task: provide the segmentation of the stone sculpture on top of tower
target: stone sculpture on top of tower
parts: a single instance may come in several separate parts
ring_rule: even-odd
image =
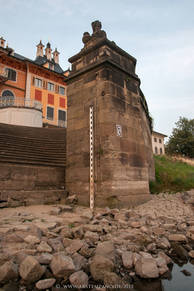
[[[97,20],[93,22],[92,23],[93,34],[91,36],[88,32],[84,32],[82,40],[85,46],[86,47],[91,46],[89,45],[93,45],[94,42],[107,37],[106,34],[107,33],[103,30],[101,30],[102,26],[101,22],[98,20]]]

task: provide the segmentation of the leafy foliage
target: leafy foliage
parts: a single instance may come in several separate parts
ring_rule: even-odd
[[[179,122],[174,123],[176,124],[176,128],[174,128],[168,142],[166,146],[166,153],[171,154],[178,154],[192,158],[194,158],[194,119],[190,119],[190,120],[184,117],[180,117],[178,121]]]
[[[150,192],[152,193],[169,192],[177,192],[187,190],[194,188],[194,166],[189,165],[181,161],[174,160],[172,157],[164,156],[154,156],[155,162],[155,170],[156,180],[150,182]]]

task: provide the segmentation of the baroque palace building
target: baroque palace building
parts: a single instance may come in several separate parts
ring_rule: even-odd
[[[66,127],[67,117],[67,106],[66,83],[65,81],[69,71],[63,71],[59,64],[59,53],[56,48],[52,53],[51,44],[48,42],[45,49],[41,41],[37,46],[36,59],[32,60],[14,52],[12,48],[5,46],[5,41],[1,36],[0,41],[0,98],[1,116],[6,116],[6,120],[5,123],[17,124],[33,126],[45,126],[55,126]],[[11,122],[7,121],[8,115],[7,111],[3,113],[2,109],[9,108],[11,107],[17,109],[22,107],[25,108],[39,110],[39,115],[41,111],[41,124],[39,123],[40,117],[36,117],[36,121],[28,124],[29,118],[29,114],[24,116],[23,121],[18,123],[13,120]]]

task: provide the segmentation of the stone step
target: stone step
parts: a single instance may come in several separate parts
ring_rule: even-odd
[[[43,165],[61,167],[65,167],[66,162],[64,161],[55,161],[55,162],[43,160],[36,159],[36,160],[33,158],[29,159],[31,158],[25,159],[21,159],[21,157],[17,157],[12,155],[3,155],[5,156],[0,156],[0,162],[4,162],[15,163],[24,164],[39,165]]]

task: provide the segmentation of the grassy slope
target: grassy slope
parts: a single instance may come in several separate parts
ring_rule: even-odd
[[[187,190],[194,188],[194,166],[192,166],[186,163],[180,161],[176,161],[171,158],[167,156],[154,156],[155,162],[156,177],[156,181],[154,182],[150,182],[150,192],[152,193],[169,192],[177,192]]]

